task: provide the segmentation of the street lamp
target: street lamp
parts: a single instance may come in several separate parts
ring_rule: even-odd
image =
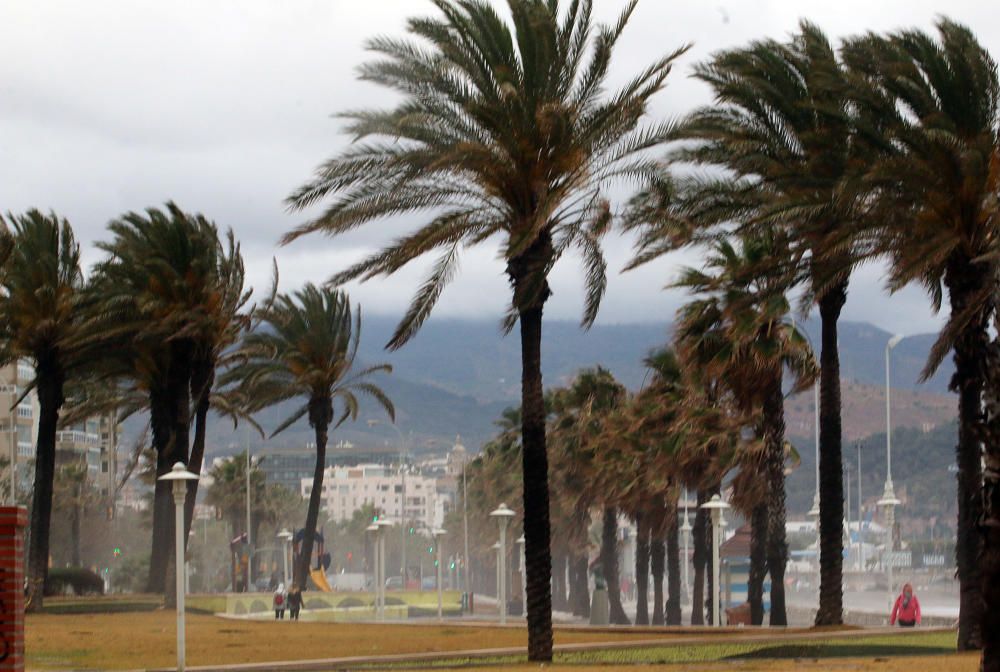
[[[683,565],[684,573],[684,590],[685,596],[690,602],[689,563],[690,565],[689,546],[693,529],[688,516],[688,510],[687,493],[685,490],[684,513],[684,521],[680,528],[684,546],[684,561]]]
[[[159,481],[172,482],[172,490],[175,507],[175,544],[176,596],[177,668],[178,672],[185,672],[185,598],[184,531],[184,503],[187,490],[186,481],[198,481],[199,476],[188,471],[183,463],[177,462],[173,466],[170,472],[159,477]]]
[[[890,392],[890,356],[891,350],[905,337],[897,334],[890,339],[887,343],[885,352],[886,374],[886,443],[887,473],[884,492],[882,498],[884,500],[891,500],[895,499],[891,472],[891,415]]]
[[[506,624],[507,611],[506,594],[506,529],[510,520],[516,515],[514,511],[507,507],[505,503],[501,503],[498,508],[490,513],[490,516],[498,521],[500,534],[499,539],[499,551],[498,566],[499,578],[498,595],[500,611],[500,625]]]
[[[887,574],[887,589],[889,600],[889,610],[893,605],[893,600],[895,596],[893,585],[893,554],[892,550],[893,543],[894,511],[896,506],[900,504],[900,500],[890,493],[889,497],[885,495],[876,503],[884,512],[884,518],[886,526],[886,540],[883,555],[883,561]]]
[[[407,522],[406,505],[406,471],[405,467],[406,461],[406,442],[403,434],[396,424],[382,422],[376,419],[369,419],[367,423],[369,427],[382,426],[388,426],[395,430],[399,438],[400,458],[401,496],[400,518],[401,538],[401,572],[402,590],[406,589],[407,574],[406,569]]]
[[[371,532],[373,539],[373,550],[374,554],[373,563],[373,575],[375,607],[375,614],[376,620],[383,621],[382,596],[383,582],[381,578],[382,569],[381,546],[381,527],[376,521],[365,528],[367,532]]]
[[[527,616],[526,593],[526,566],[525,541],[523,533],[515,542],[519,548],[520,569],[522,589],[522,615]]]
[[[284,583],[286,587],[289,586],[288,565],[288,560],[289,552],[288,548],[290,543],[293,538],[293,534],[286,528],[283,528],[276,536],[281,542],[283,565],[283,573]]]
[[[436,583],[437,591],[438,617],[439,621],[443,621],[442,577],[442,540],[446,533],[445,529],[435,529],[433,532],[437,554],[436,565]]]
[[[723,510],[730,508],[728,504],[722,500],[717,493],[707,502],[700,507],[710,511],[712,523],[712,549],[713,593],[712,597],[713,625],[721,628],[720,611],[720,560],[719,549]]]

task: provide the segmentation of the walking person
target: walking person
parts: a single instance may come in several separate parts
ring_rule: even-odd
[[[904,586],[893,607],[890,619],[890,625],[895,625],[898,617],[899,627],[913,627],[920,624],[921,620],[921,609],[917,598],[910,583],[906,583]]]
[[[272,605],[275,612],[275,620],[283,620],[286,605],[287,597],[283,583],[279,583],[273,595]]]
[[[299,621],[299,613],[302,606],[302,596],[299,587],[294,583],[288,593],[287,600],[289,611],[290,620]]]

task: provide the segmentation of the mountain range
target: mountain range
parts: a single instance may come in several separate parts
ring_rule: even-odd
[[[376,379],[397,406],[396,424],[406,436],[411,452],[440,451],[460,435],[464,444],[474,452],[496,432],[493,424],[505,407],[518,403],[520,379],[520,352],[518,331],[504,336],[496,322],[430,319],[413,340],[397,352],[384,351],[396,321],[385,316],[365,316],[359,358],[366,363],[389,362],[394,373]],[[574,322],[552,320],[545,323],[542,350],[543,377],[546,387],[568,384],[579,369],[599,364],[608,369],[632,391],[640,388],[647,373],[641,361],[651,350],[669,341],[670,325],[663,323],[597,325],[585,332]],[[845,442],[885,430],[885,346],[891,334],[866,323],[842,322],[839,337],[842,370]],[[908,336],[892,351],[893,425],[918,427],[924,431],[954,418],[956,403],[946,386],[953,369],[949,359],[928,381],[920,383],[920,374],[935,335]],[[363,420],[384,417],[374,403],[363,403],[361,421],[344,425],[331,435],[332,442],[344,440],[360,446],[398,444],[396,433],[382,426],[369,427]],[[790,398],[786,404],[788,435],[804,440],[812,436],[814,412],[811,392]],[[231,452],[244,442],[227,421],[215,420],[209,427],[209,450],[217,455]],[[313,437],[304,420],[266,443],[269,448],[302,449]],[[259,420],[266,430],[275,427],[294,407],[287,405],[260,413]],[[818,349],[819,323],[811,320],[800,325]],[[263,442],[255,437],[250,444],[256,450]]]

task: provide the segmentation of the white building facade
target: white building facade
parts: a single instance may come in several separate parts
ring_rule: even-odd
[[[402,519],[416,528],[428,530],[441,527],[451,494],[439,492],[437,479],[415,472],[405,473],[405,516],[403,508],[404,479],[398,468],[381,465],[370,464],[366,465],[329,467],[325,472],[322,497],[323,507],[330,519],[338,522],[350,519],[355,511],[368,504],[373,505],[383,517],[395,522]],[[301,493],[304,498],[310,497],[312,489],[312,478],[303,478],[301,482]]]

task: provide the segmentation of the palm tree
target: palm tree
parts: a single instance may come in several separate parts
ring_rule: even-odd
[[[683,308],[675,338],[686,352],[699,352],[697,363],[704,375],[717,378],[734,398],[745,417],[759,417],[754,424],[761,450],[740,453],[735,460],[749,476],[745,480],[759,495],[750,499],[753,544],[751,582],[748,592],[755,618],[761,617],[762,569],[759,564],[763,550],[771,580],[771,625],[787,625],[784,596],[784,572],[789,558],[785,534],[785,464],[783,375],[790,372],[793,392],[807,388],[814,376],[812,353],[803,336],[786,320],[791,308],[785,295],[788,279],[781,273],[765,273],[766,260],[785,256],[785,238],[778,232],[762,230],[753,236],[743,236],[738,247],[725,239],[719,240],[705,262],[706,271],[686,269],[675,286],[684,288],[695,294],[697,298]]]
[[[843,495],[841,452],[840,370],[836,328],[846,299],[850,273],[858,258],[856,232],[865,211],[852,177],[871,158],[854,139],[857,133],[844,71],[829,40],[817,26],[803,20],[799,32],[787,44],[771,40],[752,42],[748,47],[725,51],[695,67],[695,76],[712,87],[716,103],[693,112],[678,129],[676,139],[696,142],[671,153],[670,161],[725,168],[724,176],[701,177],[661,184],[636,203],[633,226],[644,228],[632,266],[644,263],[681,244],[711,238],[735,221],[750,231],[764,225],[789,231],[788,255],[767,261],[793,283],[805,282],[803,308],[818,304],[822,324],[820,424],[821,590],[816,625],[830,625],[842,623],[842,541]]]
[[[49,535],[52,507],[56,435],[60,409],[65,402],[64,391],[65,384],[89,359],[85,343],[81,302],[83,278],[80,266],[80,251],[69,222],[53,214],[45,215],[35,209],[21,215],[8,214],[6,221],[0,216],[0,228],[5,231],[3,238],[12,243],[6,261],[0,268],[0,366],[27,359],[34,365],[35,376],[13,405],[18,405],[31,390],[37,390],[39,413],[30,527],[30,545],[28,563],[30,611],[41,610],[49,557]]]
[[[222,384],[235,384],[251,411],[258,411],[294,398],[305,398],[304,402],[271,433],[272,438],[305,417],[315,433],[316,463],[304,530],[302,548],[295,564],[293,582],[301,588],[305,587],[318,519],[326,461],[328,433],[349,419],[356,420],[359,410],[358,393],[371,397],[394,419],[394,409],[390,400],[379,387],[367,379],[374,373],[392,371],[388,364],[380,364],[354,370],[361,333],[360,307],[353,315],[348,295],[342,291],[308,284],[296,293],[278,295],[273,303],[260,311],[262,327],[244,338],[237,356],[243,362],[222,376]]]
[[[167,474],[175,462],[188,463],[191,419],[191,388],[194,359],[212,307],[220,300],[217,283],[220,260],[224,255],[216,226],[200,214],[189,215],[173,203],[167,203],[164,210],[150,208],[143,213],[129,212],[108,225],[114,239],[97,244],[109,256],[96,266],[90,289],[96,314],[93,340],[104,345],[98,375],[103,380],[127,381],[123,386],[136,411],[138,399],[147,399],[151,417],[152,443],[157,455],[157,475]],[[172,497],[167,482],[155,482],[152,548],[147,592],[165,592],[174,537]]]
[[[522,357],[523,461],[529,645],[530,660],[551,660],[551,568],[545,420],[540,361],[542,311],[549,296],[548,273],[568,248],[579,249],[585,261],[587,283],[584,327],[594,321],[605,287],[605,262],[598,242],[612,219],[605,189],[614,181],[650,179],[657,166],[644,154],[663,140],[669,126],[641,127],[640,122],[683,48],[650,64],[613,95],[605,95],[611,56],[637,2],[630,0],[614,26],[594,27],[591,17],[592,0],[573,0],[561,12],[559,0],[507,0],[512,22],[506,23],[487,0],[432,0],[439,16],[409,20],[408,29],[414,40],[376,38],[367,45],[383,59],[362,66],[361,77],[398,92],[403,98],[395,108],[347,113],[355,146],[321,166],[316,177],[289,198],[291,206],[299,210],[332,196],[328,209],[284,237],[284,243],[314,231],[336,236],[369,222],[412,213],[426,218],[417,230],[334,277],[334,283],[393,274],[409,262],[436,249],[444,250],[388,345],[400,348],[418,329],[455,273],[463,249],[498,238],[513,296],[504,327],[520,324]]]
[[[870,34],[846,41],[842,53],[857,85],[854,90],[861,116],[882,132],[876,139],[880,159],[865,176],[876,210],[892,214],[870,232],[877,240],[875,252],[888,254],[891,260],[889,286],[892,291],[916,281],[928,290],[935,310],[941,308],[946,292],[951,309],[948,324],[933,347],[923,375],[928,377],[952,349],[956,370],[950,388],[959,395],[957,567],[960,585],[959,649],[978,648],[981,643],[984,608],[979,558],[981,546],[979,526],[983,511],[982,429],[989,319],[995,310],[997,227],[1000,211],[996,196],[1000,189],[1000,87],[996,63],[967,27],[943,18],[937,22],[938,39],[921,31],[902,31],[884,37]]]

